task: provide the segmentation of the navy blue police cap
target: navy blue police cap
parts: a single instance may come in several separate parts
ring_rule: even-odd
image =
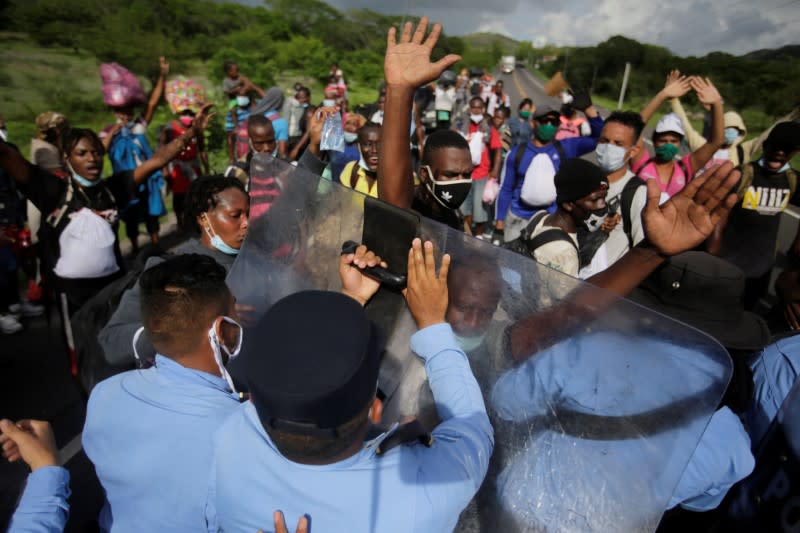
[[[286,297],[274,304],[255,326],[245,330],[241,354],[231,362],[231,374],[246,385],[264,429],[313,436],[337,437],[336,428],[351,420],[366,407],[376,394],[379,365],[384,347],[383,336],[377,326],[369,320],[363,308],[353,299],[340,293],[324,291],[303,291]]]

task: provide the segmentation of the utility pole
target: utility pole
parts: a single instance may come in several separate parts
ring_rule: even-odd
[[[622,85],[619,97],[617,109],[621,109],[623,104],[627,87],[631,66],[630,62],[626,62]]]

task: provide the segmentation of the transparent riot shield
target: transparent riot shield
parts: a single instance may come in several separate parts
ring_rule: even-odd
[[[450,301],[447,316],[481,386],[495,431],[495,448],[489,472],[480,492],[462,515],[457,531],[654,531],[707,424],[721,398],[732,372],[729,355],[714,340],[694,329],[543,266],[526,257],[499,248],[423,218],[421,236],[434,242],[438,252],[453,256],[449,277]],[[279,192],[267,207],[254,210],[249,235],[227,280],[238,301],[254,307],[253,321],[283,295],[307,288],[339,290],[338,261],[343,241],[362,239],[364,196],[260,154],[253,159],[251,196],[255,205],[262,197],[258,183],[278,184]],[[387,333],[388,341],[378,385],[385,398],[384,422],[388,425],[406,416],[415,416],[431,429],[439,420],[421,361],[409,350],[409,339],[416,329],[399,292],[381,289],[366,311]]]

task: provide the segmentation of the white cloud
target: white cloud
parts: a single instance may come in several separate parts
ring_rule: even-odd
[[[518,39],[545,40],[550,43],[569,45],[593,45],[619,34],[644,42],[664,46],[681,55],[701,55],[717,50],[738,54],[766,47],[773,48],[797,42],[800,34],[800,2],[784,0],[743,1],[739,0],[673,0],[669,2],[650,2],[638,0],[562,0],[557,3],[545,0],[363,0],[329,0],[338,9],[367,8],[387,13],[425,15],[442,22],[447,32],[455,35],[479,31],[495,31]]]

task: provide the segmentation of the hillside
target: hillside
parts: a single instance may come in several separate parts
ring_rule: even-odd
[[[479,33],[474,33],[460,36],[465,44],[475,49],[483,50],[490,49],[494,43],[498,43],[505,54],[514,54],[520,43],[520,42],[510,37],[500,34],[494,33],[483,32]]]
[[[751,52],[743,56],[743,58],[760,61],[769,61],[795,59],[800,59],[800,45],[789,45],[776,49],[763,49]]]

